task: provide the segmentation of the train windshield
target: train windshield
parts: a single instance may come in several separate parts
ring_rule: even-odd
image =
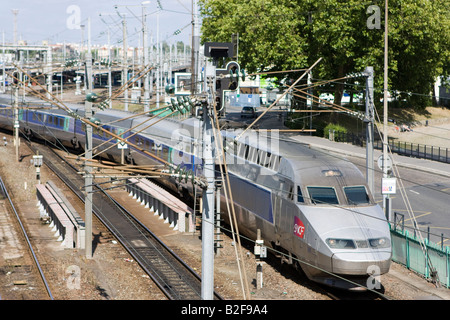
[[[344,187],[344,191],[347,198],[349,204],[354,205],[364,204],[368,204],[370,203],[370,199],[367,193],[365,186],[351,186],[347,187]]]
[[[307,187],[310,198],[312,203],[315,204],[339,204],[338,199],[334,188],[330,187]]]

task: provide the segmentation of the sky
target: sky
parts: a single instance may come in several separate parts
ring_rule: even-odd
[[[17,22],[17,34],[18,40],[25,40],[28,44],[41,45],[44,40],[52,44],[60,43],[81,42],[82,36],[82,30],[79,25],[85,25],[84,37],[87,42],[87,26],[89,17],[91,24],[91,44],[108,44],[108,28],[112,45],[122,46],[123,33],[122,28],[122,19],[119,15],[125,15],[127,23],[127,40],[129,46],[139,46],[142,38],[142,0],[133,1],[129,0],[0,0],[0,35],[4,31],[6,43],[12,43],[14,39],[14,18],[13,9],[18,9]],[[148,40],[156,42],[157,24],[157,7],[158,1],[163,9],[159,13],[159,39],[172,43],[180,41],[190,44],[192,31],[191,23],[192,19],[191,11],[192,5],[191,0],[152,0],[145,4],[147,14]],[[182,30],[179,35],[172,35],[178,29]]]

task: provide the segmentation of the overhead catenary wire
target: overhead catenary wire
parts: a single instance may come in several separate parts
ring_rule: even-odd
[[[217,122],[217,126],[216,131],[217,129],[218,133],[214,133],[216,137],[216,146],[217,144],[217,140],[219,140],[221,145],[219,150],[218,145],[216,149],[218,149],[220,153],[219,155],[222,156],[221,164],[223,164],[224,170],[222,170],[222,165],[220,166],[221,176],[223,180],[225,178],[226,185],[230,186],[228,178],[228,175],[226,162],[224,154],[223,141],[222,137],[221,137],[219,124]],[[236,142],[245,132],[247,130],[257,121],[255,120],[248,128],[238,136],[239,138],[235,139]],[[227,195],[230,197],[229,200],[232,203],[233,203],[231,189],[229,191],[230,195]],[[217,114],[215,108],[215,106],[213,106],[214,113],[216,121],[217,121]],[[233,213],[232,217],[230,217],[230,222],[232,221],[231,218],[236,219],[235,218],[235,214],[232,210]],[[234,209],[234,205],[232,204],[232,209],[233,211]],[[235,221],[237,227],[237,220],[236,222]],[[259,117],[257,120],[261,119]],[[227,202],[228,204],[228,200],[227,198]],[[238,238],[239,240],[239,236],[238,234]],[[210,120],[213,121],[213,119]]]
[[[45,99],[59,108],[67,112],[68,112],[69,116],[75,117],[77,119],[88,125],[90,125],[98,130],[103,132],[115,138],[122,143],[126,143],[137,150],[142,152],[145,154],[166,165],[170,168],[176,169],[176,166],[168,161],[132,143],[126,139],[104,128],[100,125],[95,123],[90,119],[86,119],[75,113],[68,107],[58,98],[54,95],[46,90],[46,88],[39,84],[43,90],[49,93],[53,100]],[[205,180],[195,177],[195,182],[203,186],[205,185]],[[22,69],[20,67],[16,66],[18,69]]]
[[[316,82],[316,86],[315,84],[314,87],[320,86],[326,83],[334,84],[338,84],[346,86],[350,86],[361,90],[362,91],[364,90],[365,86],[360,84],[355,83],[341,82],[337,80],[342,80],[346,79],[353,78],[353,76],[347,76],[343,77],[330,80],[327,80],[315,78],[310,79],[313,80],[311,81],[318,80],[322,82]],[[450,98],[447,97],[437,96],[433,94],[427,94],[408,91],[399,90],[393,89],[388,89],[388,92],[392,94],[401,94],[419,96],[430,98],[438,98],[444,100],[450,100]],[[374,88],[374,92],[383,92],[384,90],[383,88],[375,87]],[[304,86],[304,84],[302,84],[298,86]]]
[[[330,275],[353,284],[361,286],[361,284],[358,284],[350,280],[338,275],[311,264],[297,257],[293,257],[294,260],[324,272]],[[238,239],[244,239],[250,242],[254,242],[255,241],[251,239],[237,233],[232,229],[228,229],[224,226],[220,226],[220,230],[228,231],[232,234],[238,236]],[[286,253],[277,250],[272,248],[267,248],[273,253],[282,255],[286,256]],[[390,298],[375,290],[373,292],[377,293],[377,294],[387,298]],[[146,176],[139,176],[140,178],[144,178]],[[120,185],[122,187],[128,184]],[[373,290],[374,289],[366,288],[369,290]],[[107,183],[109,182],[104,182]],[[98,184],[97,182],[96,185]]]
[[[144,124],[148,121],[152,120],[160,115],[166,111],[168,107],[164,107],[155,110],[151,110],[151,113],[152,112],[163,109],[161,111],[149,118],[133,127],[129,128],[120,134],[120,135],[124,135],[129,132]],[[105,152],[111,148],[118,145],[122,141],[117,141],[111,145],[95,154],[94,157],[96,157]],[[156,122],[149,125],[138,131],[134,132],[130,135],[125,138],[128,139],[143,131],[160,121],[161,119]],[[99,145],[94,148],[98,148],[110,142],[116,138],[113,137],[108,140],[103,142]],[[165,116],[166,117],[173,115],[176,111],[174,111]],[[147,113],[149,112],[144,112]]]
[[[262,117],[286,95],[290,89],[291,89],[311,70],[323,59],[319,58],[316,62],[303,73],[288,89],[284,91],[282,95],[281,95],[256,119],[240,134],[235,138],[235,141],[238,141],[243,134],[252,127],[253,127],[255,123],[259,121]]]
[[[48,101],[52,102],[54,101],[49,100],[44,96],[38,92],[36,92],[40,97],[41,98]],[[112,139],[114,139],[113,137]]]
[[[419,242],[423,253],[426,258],[427,256],[426,262],[429,266],[432,273],[432,277],[436,282],[437,286],[439,282],[439,276],[436,271],[436,270],[433,266],[431,259],[428,258],[428,248],[425,242],[420,229],[417,228],[417,232],[419,236]],[[407,213],[414,222],[415,225],[417,225],[417,221],[411,203],[410,203],[408,195],[406,194],[402,178],[399,179],[400,186],[399,190],[400,190],[404,203],[407,209]],[[386,143],[387,143],[386,147],[388,151],[391,156],[391,158],[393,165],[392,167],[396,177],[400,177],[400,174],[394,159],[392,156],[392,152],[386,138]],[[380,118],[376,108],[373,108],[376,116],[378,120],[378,124],[380,122]],[[380,130],[377,131],[381,134]]]

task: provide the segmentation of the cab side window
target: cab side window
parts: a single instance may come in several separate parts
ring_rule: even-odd
[[[302,203],[304,203],[304,200],[300,186],[297,186],[297,202]]]

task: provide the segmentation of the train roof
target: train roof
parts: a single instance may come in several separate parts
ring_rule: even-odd
[[[290,168],[284,173],[289,176],[297,176],[303,180],[311,180],[304,183],[312,183],[320,180],[320,176],[327,170],[337,170],[341,172],[342,176],[351,176],[359,180],[362,176],[360,171],[356,170],[361,175],[355,175],[355,167],[352,163],[341,157],[336,156],[322,150],[315,149],[308,145],[292,139],[276,131],[261,132],[249,130],[239,139],[239,143],[244,143],[255,148],[277,155],[281,157],[281,161],[285,163],[285,166]],[[174,132],[178,132],[182,129],[186,130],[191,134],[191,138],[195,138],[200,139],[202,121],[195,117],[189,117],[182,119],[172,119],[168,118],[144,130],[146,125],[150,125],[153,121],[148,123],[145,121],[151,118],[147,115],[143,115],[132,117],[132,113],[120,110],[112,109],[107,109],[102,111],[98,111],[93,117],[101,118],[102,126],[114,121],[115,125],[130,128],[142,123],[142,125],[135,130],[140,130],[144,129],[142,133],[154,136],[162,140],[170,140]],[[223,136],[233,139],[242,133],[242,129],[227,129],[222,131]],[[84,116],[84,104],[65,104],[80,116]],[[11,105],[11,97],[8,95],[0,95],[0,104]],[[56,107],[49,110],[45,109],[40,111],[60,114],[67,114],[67,111]],[[31,99],[28,103],[32,104]]]
[[[365,181],[364,177],[354,164],[343,157],[321,149],[311,148],[300,146],[296,149],[293,146],[296,142],[286,143],[286,147],[292,147],[290,153],[285,159],[289,162],[297,181],[301,181],[303,185],[340,185],[344,184],[355,185],[364,185]],[[300,151],[294,155],[292,150]]]

